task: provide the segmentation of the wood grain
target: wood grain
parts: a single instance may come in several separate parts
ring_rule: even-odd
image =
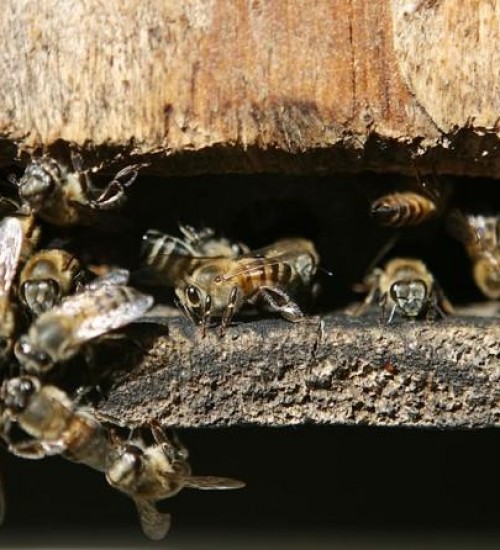
[[[113,159],[121,153],[153,160],[152,172],[167,174],[217,172],[324,172],[368,169],[413,172],[410,155],[418,156],[423,171],[433,166],[441,173],[500,176],[498,137],[498,4],[489,0],[474,0],[464,12],[453,0],[434,2],[405,2],[386,0],[317,0],[313,5],[307,0],[188,0],[184,2],[148,0],[44,0],[37,2],[6,0],[0,13],[0,30],[3,41],[0,57],[0,69],[4,77],[0,91],[0,137],[3,141],[2,163],[12,159],[12,145],[29,152],[63,143]]]

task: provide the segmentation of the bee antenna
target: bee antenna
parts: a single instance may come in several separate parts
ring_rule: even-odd
[[[318,266],[318,271],[320,271],[325,274],[329,276],[334,276],[334,273],[331,271],[321,266]]]

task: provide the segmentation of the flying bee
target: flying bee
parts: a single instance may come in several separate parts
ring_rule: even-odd
[[[21,300],[27,307],[33,315],[37,316],[46,311],[53,308],[62,298],[78,288],[83,276],[79,261],[75,256],[61,249],[50,249],[40,251],[33,255],[24,266],[19,276],[19,295]]]
[[[419,225],[437,216],[443,208],[449,193],[449,187],[434,177],[432,181],[421,179],[419,175],[412,185],[414,189],[386,194],[372,202],[370,210],[371,216],[381,225],[396,228],[407,227]]]
[[[368,291],[365,302],[353,313],[357,315],[364,313],[368,307],[377,300],[379,305],[382,309],[382,317],[385,318],[385,308],[389,307],[391,312],[387,323],[391,323],[396,313],[408,318],[418,318],[433,312],[443,317],[454,310],[431,273],[422,261],[409,258],[395,258],[388,261],[383,269],[375,268],[365,279],[362,285],[357,286],[358,291]]]
[[[175,495],[185,488],[208,490],[218,490],[243,488],[245,483],[230,478],[207,476],[192,476],[187,451],[176,439],[173,443],[156,423],[151,426],[155,443],[148,446],[141,440],[116,445],[106,473],[108,484],[133,498],[144,533],[151,539],[160,540],[166,535],[170,527],[170,514],[160,512],[156,507],[157,502]]]
[[[473,264],[473,276],[476,284],[484,295],[491,299],[500,299],[500,216],[466,215],[455,209],[448,217],[447,224],[450,233],[456,238],[463,243]]]
[[[73,165],[71,169],[63,164],[48,156],[32,159],[27,166],[23,175],[17,182],[19,197],[25,203],[42,219],[54,225],[65,226],[88,223],[92,221],[96,212],[116,210],[121,207],[126,198],[125,190],[135,181],[139,170],[146,164],[136,164],[125,167],[116,174],[113,180],[102,189],[95,186],[89,177],[88,170],[84,170],[82,158],[79,154],[73,152],[71,156]]]
[[[31,325],[27,333],[19,338],[15,346],[15,354],[23,368],[28,372],[39,374],[49,371],[56,363],[68,360],[76,354],[83,345],[92,340],[109,332],[122,327],[136,320],[153,306],[153,298],[127,286],[110,284],[104,284],[99,286],[86,289],[79,293],[65,298],[56,307],[41,314]]]
[[[16,274],[21,255],[24,238],[23,229],[21,222],[18,217],[7,217],[0,221],[0,363],[5,362],[10,354],[12,347],[16,321],[15,310],[11,300],[11,287]]]
[[[226,258],[192,258],[190,267],[186,269],[185,274],[175,286],[175,291],[180,305],[188,317],[203,326],[203,335],[209,325],[211,316],[221,317],[221,333],[229,325],[234,314],[246,303],[255,304],[260,301],[269,310],[280,313],[287,321],[296,322],[303,320],[303,312],[290,295],[310,290],[311,283],[319,262],[319,256],[312,242],[297,238],[281,240],[269,246],[234,259]]]
[[[0,391],[0,398],[2,413],[1,422],[2,436],[12,453],[23,458],[38,459],[53,455],[60,454],[73,461],[83,463],[99,471],[104,471],[111,444],[108,432],[87,408],[80,407],[61,389],[52,385],[44,384],[36,377],[24,375],[5,380]],[[21,441],[11,442],[10,435],[12,424],[18,425],[31,439]]]
[[[179,225],[183,238],[176,237],[156,230],[149,230],[144,234],[141,254],[143,266],[153,272],[157,274],[156,281],[166,285],[173,286],[178,279],[182,277],[194,257],[215,258],[229,258],[234,259],[250,251],[247,246],[241,243],[232,242],[226,238],[216,237],[213,229],[205,228],[199,231],[188,225]]]

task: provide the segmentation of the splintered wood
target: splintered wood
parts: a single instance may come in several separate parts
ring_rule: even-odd
[[[279,319],[236,324],[221,340],[216,330],[211,330],[204,339],[190,321],[172,316],[166,333],[157,335],[148,345],[145,354],[126,366],[130,369],[99,403],[99,411],[127,423],[138,424],[157,418],[162,424],[180,427],[220,426],[251,424],[274,426],[301,424],[358,424],[441,427],[488,427],[500,425],[500,329],[498,319],[454,318],[436,323],[403,321],[390,325],[378,323],[376,318],[353,319],[342,315],[330,315],[324,318],[314,317],[302,323],[291,324]]]
[[[259,172],[302,173],[372,169],[413,173],[410,155],[418,156],[421,169],[460,175],[500,176],[498,67],[500,3],[481,0],[458,3],[453,0],[428,1],[372,0],[317,0],[312,7],[308,0],[194,0],[157,2],[153,0],[77,0],[70,7],[53,0],[28,3],[6,0],[0,13],[0,30],[4,40],[0,61],[0,69],[4,77],[0,93],[0,138],[4,139],[0,160],[10,162],[17,149],[32,151],[61,141],[112,159],[124,154],[155,159],[152,170],[164,174],[220,172]]]

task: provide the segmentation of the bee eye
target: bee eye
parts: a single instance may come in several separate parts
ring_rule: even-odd
[[[48,354],[44,352],[40,351],[34,355],[34,359],[36,363],[41,370],[46,370],[52,365],[52,361]]]
[[[186,297],[192,307],[199,307],[201,303],[200,294],[198,290],[195,286],[191,285],[187,287],[186,292]]]

